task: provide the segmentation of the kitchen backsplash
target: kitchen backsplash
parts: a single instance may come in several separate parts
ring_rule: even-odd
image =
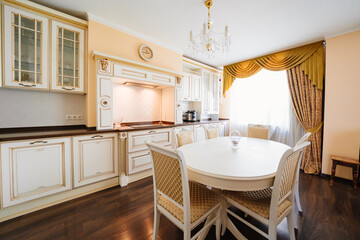
[[[125,86],[117,84],[114,84],[113,88],[114,100],[113,105],[114,109],[113,114],[114,122],[120,121],[127,122],[159,121],[160,120],[161,112],[161,107],[162,89],[152,89],[133,86]]]
[[[85,95],[71,94],[27,90],[9,89],[0,89],[0,128],[24,127],[45,126],[76,125],[85,124]],[[82,115],[83,119],[79,120],[66,120],[66,115]]]

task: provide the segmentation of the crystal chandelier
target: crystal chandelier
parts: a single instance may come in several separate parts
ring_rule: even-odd
[[[228,30],[228,26],[225,26],[225,33],[217,33],[213,31],[213,26],[214,20],[210,16],[210,9],[213,3],[212,0],[206,0],[205,5],[208,9],[208,17],[207,21],[203,25],[203,29],[198,35],[194,36],[193,35],[192,31],[190,31],[190,37],[188,43],[189,48],[192,50],[193,54],[196,54],[200,52],[209,58],[214,57],[217,50],[219,50],[225,53],[229,53],[229,49],[231,44],[231,38],[230,34]]]

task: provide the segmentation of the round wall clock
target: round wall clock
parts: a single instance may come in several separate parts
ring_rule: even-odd
[[[153,60],[151,59],[155,56],[154,55],[152,48],[149,46],[144,44],[140,46],[139,51],[140,57],[144,60],[148,61]]]

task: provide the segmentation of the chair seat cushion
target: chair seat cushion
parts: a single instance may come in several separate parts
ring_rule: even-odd
[[[270,208],[272,189],[267,187],[267,189],[256,191],[248,191],[244,192],[236,191],[217,191],[227,198],[233,200],[238,204],[256,213],[266,219],[269,219]],[[287,209],[292,205],[289,200],[285,199],[282,203],[279,204],[278,209],[278,217],[282,215],[285,211]]]
[[[219,203],[221,202],[221,196],[201,185],[191,181],[189,181],[190,202],[191,222],[192,223],[196,221],[200,218]],[[170,201],[164,196],[160,196],[158,200],[158,204],[165,209],[181,222],[184,223],[184,215],[183,210]]]

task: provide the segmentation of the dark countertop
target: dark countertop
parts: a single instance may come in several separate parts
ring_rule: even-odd
[[[185,122],[180,124],[168,123],[164,123],[161,125],[155,124],[151,126],[138,127],[134,127],[126,126],[126,124],[122,124],[122,127],[109,130],[96,130],[96,128],[88,128],[84,125],[66,126],[35,127],[21,128],[10,128],[0,129],[0,142],[22,140],[30,139],[47,138],[60,137],[82,135],[86,135],[106,133],[117,132],[125,132],[147,130],[151,129],[170,128],[180,126],[194,125],[215,123],[224,122],[228,122],[228,119],[221,119],[219,120],[205,120],[194,122]],[[152,122],[148,122],[146,123],[140,123],[143,124],[152,124]]]

